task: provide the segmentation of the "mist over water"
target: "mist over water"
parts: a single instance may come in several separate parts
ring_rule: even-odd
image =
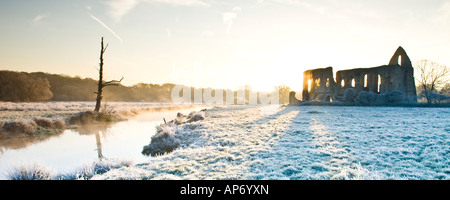
[[[75,129],[68,129],[59,135],[46,137],[20,138],[3,139],[0,145],[0,179],[7,179],[6,174],[13,168],[24,165],[27,166],[36,163],[61,173],[73,171],[83,166],[98,160],[117,159],[131,160],[135,162],[143,161],[149,158],[141,154],[142,148],[150,142],[151,138],[156,132],[155,126],[164,123],[163,118],[169,121],[175,118],[178,112],[188,115],[190,111],[203,109],[199,107],[194,108],[164,111],[158,112],[149,112],[143,113],[121,122],[106,124],[85,125]]]

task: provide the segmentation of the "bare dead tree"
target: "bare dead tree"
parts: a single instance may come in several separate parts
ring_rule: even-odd
[[[449,72],[450,72],[448,67],[432,61],[426,60],[421,60],[416,63],[415,67],[416,71],[416,80],[419,86],[422,90],[422,92],[426,99],[428,104],[431,104],[433,95],[432,96],[433,92],[437,92],[439,88],[443,87],[447,82],[449,77]]]
[[[103,96],[102,97],[103,88],[107,87],[108,86],[118,86],[123,79],[123,77],[119,80],[113,80],[105,82],[103,80],[103,64],[104,66],[103,59],[103,55],[105,52],[108,46],[108,43],[105,47],[104,45],[103,38],[102,36],[101,41],[100,61],[99,67],[100,65],[99,72],[98,88],[97,92],[95,92],[97,95],[96,101],[96,105],[94,111],[98,113],[100,111],[101,103]]]

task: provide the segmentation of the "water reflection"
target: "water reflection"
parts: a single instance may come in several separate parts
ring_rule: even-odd
[[[67,131],[62,131],[58,134],[42,135],[26,137],[19,137],[5,138],[0,140],[0,153],[3,154],[7,151],[12,150],[17,150],[24,149],[32,145],[44,142],[49,140],[53,138],[61,137],[60,136]],[[100,160],[104,158],[102,151],[102,147],[101,134],[105,138],[108,133],[108,129],[116,123],[99,123],[95,124],[91,124],[79,126],[76,128],[70,130],[76,132],[80,135],[94,135],[95,137],[97,147],[98,157]]]
[[[100,161],[104,158],[104,157],[102,153],[102,147],[101,143],[100,134],[98,131],[96,134],[95,132],[96,140],[97,147],[98,157]]]
[[[43,142],[48,140],[53,137],[58,137],[64,132],[60,132],[62,133],[48,135],[44,135],[28,137],[8,138],[4,138],[0,139],[0,154],[4,154],[6,151],[11,150],[15,150],[19,149],[26,148],[29,146],[34,144]]]
[[[83,125],[77,128],[76,131],[81,135],[95,135],[96,146],[97,156],[100,161],[104,159],[105,158],[102,152],[102,141],[101,137],[106,138],[108,134],[111,134],[111,131],[107,131],[115,124],[111,123],[102,123],[98,124],[91,124]]]
[[[163,122],[163,118],[169,121],[177,117],[177,111],[186,115],[195,110],[195,112],[204,108],[200,107],[199,108],[143,113],[127,120],[114,123],[102,123],[86,125],[81,125],[73,129],[66,129],[63,133],[50,136],[0,139],[0,179],[5,179],[5,173],[9,169],[23,164],[38,163],[44,166],[59,172],[70,172],[75,170],[84,164],[91,164],[93,161],[107,159],[123,159],[132,160],[136,162],[144,161],[149,158],[141,154],[142,148],[150,142],[151,138],[156,132],[155,127]]]

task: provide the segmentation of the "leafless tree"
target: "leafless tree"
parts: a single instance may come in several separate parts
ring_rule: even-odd
[[[428,104],[431,104],[434,92],[436,92],[448,82],[449,74],[449,68],[446,66],[432,61],[426,60],[421,60],[416,63],[415,67],[416,73],[416,80],[419,86],[422,90],[422,92],[426,99]]]
[[[450,82],[447,82],[444,86],[440,91],[441,94],[445,95],[450,96]]]
[[[289,97],[291,90],[291,88],[285,85],[280,85],[275,87],[276,91],[280,92],[279,93],[279,103],[282,104],[288,104],[289,102]]]
[[[103,62],[103,55],[105,52],[108,46],[108,43],[105,47],[104,45],[103,38],[102,36],[101,41],[100,61],[100,62],[98,86],[98,88],[97,92],[95,92],[97,95],[96,101],[96,105],[94,111],[98,113],[100,111],[101,103],[103,96],[102,97],[103,88],[109,86],[118,86],[123,79],[123,77],[119,80],[113,80],[105,82],[103,80],[103,67],[104,63]]]

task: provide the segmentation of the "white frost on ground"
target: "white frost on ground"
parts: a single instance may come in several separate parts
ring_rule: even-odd
[[[151,157],[145,162],[113,170],[101,175],[94,176],[93,179],[277,179],[416,179],[450,179],[450,110],[446,108],[361,107],[275,107],[230,106],[225,108],[216,108],[205,110],[205,120],[190,123],[178,127],[177,136],[180,140],[180,147],[172,152],[161,156]]]
[[[80,111],[93,110],[95,106],[95,101],[60,101],[38,102],[0,102],[0,110],[3,111]],[[154,107],[161,108],[174,106],[176,104],[166,103],[142,102],[107,102],[103,101],[101,105],[102,107],[106,105],[106,106],[110,107],[112,106],[117,107],[118,110],[141,109],[145,108]]]
[[[31,119],[34,117],[57,118],[55,119],[68,118],[80,112],[95,110],[95,102],[72,102],[74,101],[65,102],[61,101],[57,102],[52,101],[48,102],[0,102],[0,120],[8,121],[9,120],[14,120]],[[193,107],[196,105],[184,104],[161,103],[147,102],[102,102],[101,108],[112,109],[122,115],[134,115],[142,112],[151,111],[157,111],[172,110]]]

